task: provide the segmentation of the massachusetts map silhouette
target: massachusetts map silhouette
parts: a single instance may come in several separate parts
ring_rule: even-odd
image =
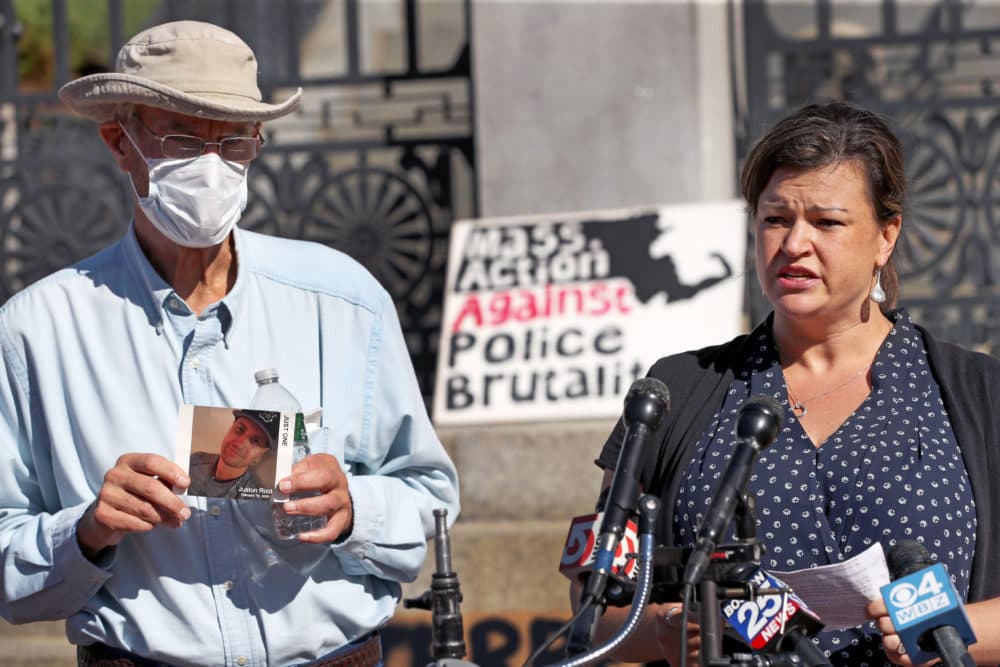
[[[681,281],[673,255],[687,250],[683,248],[672,248],[670,253],[658,258],[651,257],[650,250],[655,241],[665,232],[659,228],[659,216],[655,211],[616,221],[598,220],[581,222],[583,232],[589,241],[595,239],[599,240],[608,254],[610,264],[608,278],[623,277],[632,282],[636,299],[645,304],[658,293],[665,292],[667,302],[685,300],[733,275],[732,268],[721,253],[712,252],[701,258],[690,258],[687,262],[705,262],[707,276],[693,284],[686,284]]]
[[[623,218],[547,223],[543,225],[521,224],[488,227],[472,231],[466,242],[457,274],[455,291],[528,288],[545,284],[586,280],[624,278],[633,284],[635,297],[644,304],[660,292],[664,293],[668,302],[688,299],[733,275],[732,269],[721,252],[705,251],[703,238],[692,243],[691,232],[700,232],[686,225],[697,225],[697,220],[686,221],[682,234],[677,227],[661,229],[659,213],[654,210]],[[654,245],[661,243],[662,237],[670,251],[656,259],[650,255]],[[560,278],[554,278],[553,262],[569,258],[569,264],[561,264]],[[682,275],[697,277],[691,284],[681,280]],[[602,258],[599,269],[594,263],[595,254]]]

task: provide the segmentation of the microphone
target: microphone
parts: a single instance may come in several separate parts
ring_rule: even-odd
[[[686,565],[682,581],[685,587],[697,585],[706,572],[719,540],[732,520],[738,500],[743,494],[752,472],[755,456],[774,441],[782,422],[783,409],[775,399],[767,396],[754,396],[740,409],[737,424],[737,441],[735,450],[720,482],[719,488],[709,507],[690,556]]]
[[[966,650],[967,646],[977,641],[966,613],[943,564],[935,562],[921,543],[911,540],[899,542],[889,550],[886,561],[893,581],[880,589],[894,626],[912,662],[918,664],[940,657],[944,667],[974,667],[975,663]]]
[[[592,567],[596,556],[597,531],[603,520],[604,511],[575,517],[572,519],[559,566],[559,572],[571,580]],[[638,573],[636,559],[627,559],[627,554],[638,553],[639,545],[637,527],[635,521],[628,519],[624,533],[616,548],[611,573],[614,578],[626,577],[634,582]]]
[[[626,395],[623,415],[623,419],[627,429],[612,478],[600,527],[593,570],[584,591],[584,597],[599,598],[611,570],[617,546],[625,531],[626,524],[634,512],[639,496],[638,471],[646,444],[669,408],[669,391],[663,383],[655,378],[647,377],[634,381]]]
[[[593,566],[580,598],[581,606],[592,605],[590,609],[583,612],[571,630],[567,650],[571,654],[587,651],[603,606],[601,600],[609,577],[612,572],[618,545],[625,533],[627,524],[635,510],[639,495],[638,473],[646,446],[669,408],[669,390],[659,379],[646,377],[634,381],[624,399],[623,421],[627,429],[613,474],[596,542]]]
[[[750,590],[750,599],[734,599],[721,604],[723,616],[741,641],[756,651],[768,653],[783,651],[794,653],[799,657],[805,667],[832,667],[825,655],[809,638],[821,630],[824,625],[817,614],[781,580],[754,563],[745,563],[735,566],[732,578]]]
[[[801,659],[804,667],[832,667],[831,663],[826,656],[801,628],[793,628],[783,637],[778,650],[794,653]]]
[[[433,512],[435,519],[435,571],[432,575],[431,588],[417,598],[403,599],[404,608],[416,608],[430,611],[432,619],[431,625],[432,651],[435,662],[429,663],[428,667],[475,667],[470,663],[462,660],[466,653],[466,645],[464,639],[463,621],[460,605],[463,599],[457,573],[452,570],[450,540],[447,524],[447,509],[437,507]]]
[[[817,614],[782,581],[754,563],[741,563],[735,567],[735,576],[727,577],[727,581],[737,582],[749,590],[749,599],[733,599],[721,603],[722,615],[744,644],[759,652],[771,652],[778,649],[793,630],[808,641],[808,636],[820,631],[824,625]]]

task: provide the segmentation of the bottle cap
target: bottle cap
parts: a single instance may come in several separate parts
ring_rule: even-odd
[[[270,381],[276,381],[279,375],[277,369],[271,368],[267,368],[256,371],[254,375],[255,381],[260,384]]]

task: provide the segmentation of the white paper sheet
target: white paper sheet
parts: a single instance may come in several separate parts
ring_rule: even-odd
[[[870,601],[880,598],[880,587],[890,582],[890,576],[881,544],[877,543],[849,560],[840,563],[788,572],[773,571],[772,574],[789,586],[812,610],[818,614],[825,625],[824,630],[840,630],[856,627],[868,621],[863,611]]]

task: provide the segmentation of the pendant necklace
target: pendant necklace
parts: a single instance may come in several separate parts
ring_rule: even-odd
[[[869,370],[868,365],[842,383],[836,386],[831,389],[804,400],[796,400],[786,379],[786,390],[793,415],[797,418],[803,418],[807,413],[806,404],[831,394],[843,388],[854,381]]]

